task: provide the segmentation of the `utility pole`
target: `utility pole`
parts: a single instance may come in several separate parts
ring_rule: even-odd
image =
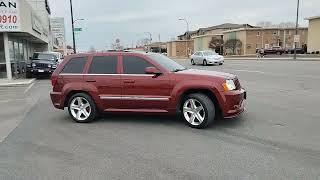
[[[74,54],[76,54],[76,48],[75,35],[74,26],[74,22],[73,11],[72,0],[70,0],[70,4],[71,14],[72,30],[73,40],[73,44]]]
[[[159,52],[161,55],[161,38],[160,34],[158,35],[159,41]]]
[[[299,10],[300,0],[297,0],[297,10],[296,14],[297,12],[296,17],[296,27],[295,34],[297,37],[298,33],[298,28],[299,14]],[[294,60],[298,59],[297,58],[297,42],[293,43],[295,44],[294,53]]]

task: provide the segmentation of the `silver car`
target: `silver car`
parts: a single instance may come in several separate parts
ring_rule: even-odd
[[[215,64],[222,65],[224,62],[224,57],[220,55],[213,51],[209,51],[209,50],[207,51],[198,51],[194,53],[191,57],[191,63],[192,65],[201,64],[205,66]]]

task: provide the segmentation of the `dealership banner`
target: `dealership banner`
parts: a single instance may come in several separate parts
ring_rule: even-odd
[[[19,31],[21,30],[20,19],[20,0],[0,0],[0,32],[12,31],[13,32]]]

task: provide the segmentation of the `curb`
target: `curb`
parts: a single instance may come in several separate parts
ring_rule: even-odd
[[[2,83],[0,79],[0,87],[12,86],[27,85],[32,84],[36,79],[34,78],[32,79],[23,81],[15,80],[14,80],[3,82]]]

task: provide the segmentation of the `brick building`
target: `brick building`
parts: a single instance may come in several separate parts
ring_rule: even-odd
[[[169,57],[180,58],[188,57],[189,55],[193,53],[194,45],[193,40],[177,40],[173,41],[167,42],[167,54]]]
[[[295,28],[242,28],[238,29],[230,30],[223,32],[223,38],[225,43],[231,39],[237,39],[241,41],[241,47],[237,47],[235,53],[237,55],[250,55],[255,54],[257,49],[263,48],[267,49],[275,46],[279,46],[283,48],[289,49],[294,48],[294,42]],[[300,36],[300,42],[297,43],[297,47],[301,48],[303,44],[307,44],[308,36],[308,28],[304,27],[298,28],[298,33]],[[233,54],[234,52],[230,49],[225,49],[225,54]]]

